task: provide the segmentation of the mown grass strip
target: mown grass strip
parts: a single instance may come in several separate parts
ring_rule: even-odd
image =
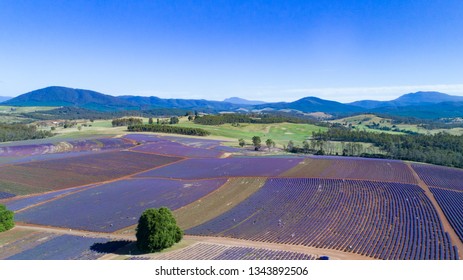
[[[265,178],[230,178],[223,186],[206,196],[196,201],[174,211],[174,215],[179,225],[182,229],[187,229],[199,225],[212,219],[228,211],[250,196],[263,186],[265,182]]]

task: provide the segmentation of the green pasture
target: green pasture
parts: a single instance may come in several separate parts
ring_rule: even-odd
[[[28,113],[40,111],[53,110],[51,109],[59,108],[57,107],[53,107],[43,106],[45,107],[39,106],[29,106],[25,107],[7,106],[0,106],[0,113],[9,114],[13,114]]]
[[[278,145],[286,145],[289,140],[299,143],[306,140],[312,136],[312,132],[324,131],[328,128],[309,124],[275,123],[277,124],[253,124],[243,123],[238,126],[233,126],[232,124],[214,125],[200,125],[188,120],[184,117],[182,117],[178,126],[197,128],[205,129],[211,133],[210,138],[226,138],[230,140],[235,140],[238,144],[238,139],[243,138],[248,143],[252,143],[252,136],[259,136],[263,143],[261,144],[265,145],[265,140],[270,138]]]

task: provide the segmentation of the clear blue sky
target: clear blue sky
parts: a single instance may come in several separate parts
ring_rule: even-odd
[[[388,100],[409,92],[420,90],[437,90],[463,96],[463,0],[438,0],[337,1],[333,0],[277,1],[115,1],[82,1],[0,0],[0,96],[14,96],[43,87],[54,85],[90,89],[113,95],[138,95],[180,98],[199,98],[219,100],[232,96],[270,101],[293,100],[306,96],[312,96],[345,102],[360,99]]]

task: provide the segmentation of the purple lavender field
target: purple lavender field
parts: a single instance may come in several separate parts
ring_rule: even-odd
[[[49,154],[68,152],[95,151],[103,150],[122,149],[128,148],[133,146],[132,142],[126,139],[120,138],[102,138],[100,139],[79,140],[64,142],[37,144],[32,144],[8,146],[0,146],[0,157],[19,157]]]
[[[128,179],[114,182],[85,190],[17,213],[16,220],[26,223],[44,225],[100,232],[112,232],[136,224],[142,212],[148,208],[156,208],[164,206],[174,210],[200,198],[224,184],[227,179],[191,181],[156,179]]]
[[[221,151],[210,149],[196,148],[188,146],[182,145],[183,144],[168,141],[164,142],[160,142],[143,144],[132,149],[132,150],[140,152],[153,153],[163,155],[169,155],[186,157],[193,158],[215,158],[219,157],[223,154]]]
[[[300,245],[352,252],[379,259],[458,259],[457,248],[452,246],[449,236],[444,230],[436,210],[421,188],[410,184],[330,179],[289,179],[276,178],[268,180],[264,186],[253,195],[229,211],[203,224],[185,231],[188,234],[221,236],[258,241]]]
[[[0,191],[0,200],[10,198],[17,196],[14,194],[3,192]]]
[[[42,194],[24,197],[19,197],[16,199],[10,200],[4,203],[6,207],[10,210],[14,211],[18,211],[23,209],[34,205],[40,203],[62,196],[75,192],[83,190],[91,187],[95,185],[90,185],[88,186],[78,187],[65,189],[63,190],[50,192]]]
[[[422,180],[429,186],[438,187],[453,190],[463,191],[463,170],[461,169],[452,168],[439,166],[420,164],[412,164],[413,168]]]
[[[431,192],[432,192],[450,223],[456,232],[459,237],[462,242],[463,240],[463,192],[459,191],[455,191],[438,188],[430,187]]]
[[[197,148],[212,148],[219,145],[223,141],[205,139],[191,138],[187,137],[169,136],[162,136],[162,138],[171,141],[177,142],[182,144],[185,145]]]
[[[315,256],[303,253],[280,250],[258,248],[238,246],[229,246],[205,243],[198,243],[184,249],[152,257],[149,259],[168,260],[316,260]]]
[[[241,177],[251,176],[252,177],[270,177],[277,176],[296,165],[304,159],[300,158],[247,158],[243,157],[240,158],[206,159],[191,159],[157,169],[138,174],[136,177],[157,177],[174,178],[189,179],[212,178]]]
[[[61,235],[59,236],[53,236],[43,243],[39,243],[38,245],[6,258],[8,260],[93,260],[103,256],[105,254],[91,249],[93,244],[100,243],[107,243],[109,240],[105,238],[93,238],[69,235]]]

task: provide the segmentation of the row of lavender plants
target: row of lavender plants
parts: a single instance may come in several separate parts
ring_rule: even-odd
[[[105,238],[93,238],[70,235],[60,235],[48,239],[44,242],[39,244],[34,247],[30,248],[8,257],[7,260],[92,260],[97,259],[103,256],[105,252],[99,252],[91,249],[91,246],[97,243],[107,243],[109,240]]]
[[[430,187],[431,191],[441,207],[445,215],[456,232],[462,242],[463,242],[463,192],[442,189],[438,188]]]
[[[135,151],[151,153],[166,155],[180,156],[184,157],[197,158],[215,158],[220,157],[223,153],[218,150],[198,148],[186,146],[175,142],[166,141],[164,142],[149,143],[140,145],[132,149]]]
[[[337,179],[290,179],[272,178],[255,194],[226,213],[208,222],[188,230],[187,234],[222,236],[259,241],[291,244],[333,249],[350,252],[381,259],[457,259],[458,255],[443,227],[436,211],[422,189],[415,185],[408,184],[365,181],[356,181]]]
[[[227,246],[215,244],[203,243],[198,243],[194,245],[181,250],[176,251],[151,257],[151,259],[168,260],[316,260],[315,256],[308,254],[283,250],[268,249],[237,246]]]
[[[224,184],[227,179],[191,181],[168,180],[162,179],[128,179],[114,182],[91,188],[24,210],[16,214],[16,220],[27,223],[101,232],[112,232],[136,224],[142,212],[148,208],[158,208],[164,206],[174,210],[197,200]]]
[[[6,207],[10,210],[14,211],[18,211],[31,206],[62,196],[94,186],[95,185],[89,185],[87,186],[71,188],[62,190],[49,192],[43,194],[35,195],[24,197],[19,197],[16,199],[8,201],[4,203]]]
[[[401,161],[357,158],[334,157],[334,158],[325,157],[320,159],[315,157],[313,162],[309,166],[309,168],[313,167],[324,161],[329,161],[329,165],[327,167],[320,171],[318,177],[323,178],[338,178],[351,179],[374,180],[396,182],[415,184],[416,181],[412,173],[406,164]]]
[[[103,138],[99,139],[78,140],[65,142],[38,144],[32,144],[9,146],[0,146],[0,156],[17,157],[39,155],[51,153],[70,152],[90,151],[116,149],[125,149],[133,146],[132,142],[122,138]]]
[[[138,177],[154,177],[177,178],[189,179],[210,178],[243,177],[249,176],[256,177],[268,177],[277,176],[300,163],[304,159],[298,158],[234,158],[212,159],[191,159],[171,165],[139,174]]]
[[[463,170],[454,168],[444,167],[431,165],[419,164],[412,164],[413,168],[417,173],[422,180],[429,186],[438,187],[453,190],[463,191]]]
[[[5,192],[1,192],[0,190],[0,200],[14,197],[17,195],[9,193]]]

